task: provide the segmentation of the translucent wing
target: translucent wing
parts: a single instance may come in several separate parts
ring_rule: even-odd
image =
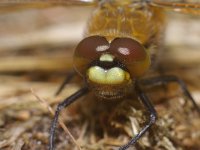
[[[196,14],[200,15],[200,0],[153,0],[149,3],[151,3],[151,5],[164,8],[166,9],[170,9],[174,11],[182,12],[187,13]]]
[[[75,5],[79,5],[84,6],[93,5],[97,4],[98,0],[0,0],[0,12],[6,12],[14,10],[22,9],[35,8],[42,8],[58,6],[64,6]]]
[[[95,3],[99,0],[1,0],[0,3],[0,5],[13,5],[18,4],[16,5],[21,4],[40,4],[38,5],[43,4],[65,4],[69,5],[67,4],[73,4],[71,5],[76,4],[74,5],[79,4],[87,5],[90,4]]]

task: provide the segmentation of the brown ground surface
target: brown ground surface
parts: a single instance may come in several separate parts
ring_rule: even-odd
[[[24,10],[19,12],[13,11],[10,13],[1,12],[0,17],[0,123],[0,149],[5,150],[43,150],[47,149],[49,132],[52,116],[45,105],[48,105],[55,109],[56,104],[80,88],[79,78],[75,78],[64,90],[59,96],[55,97],[54,93],[62,82],[66,74],[72,69],[72,51],[76,43],[80,40],[85,21],[92,8],[72,8],[51,8],[44,10]],[[138,131],[148,117],[147,112],[141,107],[136,98],[123,100],[122,103],[100,101],[89,94],[67,109],[63,111],[62,117],[65,124],[76,140],[82,150],[117,149],[117,146],[121,145],[127,142],[134,133]],[[200,150],[200,117],[190,103],[186,103],[187,98],[183,96],[179,87],[175,84],[151,88],[146,88],[146,91],[154,104],[159,116],[156,125],[140,140],[136,146],[137,149],[172,150]],[[166,39],[164,50],[160,57],[160,62],[163,74],[171,74],[176,75],[185,81],[198,104],[200,107],[200,32],[199,28],[200,18],[193,16],[172,14],[167,30]],[[59,125],[57,134],[56,145],[58,150],[69,150],[78,149],[69,136]],[[46,101],[41,103],[36,97],[36,96]]]

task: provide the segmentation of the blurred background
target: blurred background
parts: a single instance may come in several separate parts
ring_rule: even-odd
[[[68,6],[64,7],[58,6],[46,8],[34,9],[36,8],[22,9],[12,8],[0,6],[0,149],[6,150],[37,149],[46,149],[48,141],[48,135],[49,125],[51,121],[51,116],[47,108],[40,103],[31,92],[31,88],[38,95],[46,100],[49,105],[53,106],[66,97],[78,89],[79,85],[71,82],[59,96],[54,97],[55,92],[64,79],[67,74],[73,67],[72,61],[73,51],[77,43],[83,38],[84,30],[87,26],[87,21],[94,9],[92,6]],[[165,33],[164,51],[159,59],[164,69],[164,73],[177,75],[183,79],[188,85],[199,105],[200,103],[200,26],[200,15],[194,15],[182,14],[174,12],[169,12],[168,15],[166,34]],[[195,128],[197,130],[200,121],[197,121]],[[70,116],[65,120],[70,121]],[[65,141],[65,135],[61,140]],[[61,147],[67,143],[61,143]],[[186,140],[190,145],[191,143]]]

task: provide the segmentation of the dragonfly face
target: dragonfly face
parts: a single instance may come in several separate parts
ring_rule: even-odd
[[[143,10],[147,11],[151,9],[145,4],[140,3],[133,7],[129,7],[132,1],[126,1],[126,3],[117,2],[113,1],[105,1],[95,12],[88,22],[87,37],[79,43],[75,51],[74,58],[74,65],[76,69],[86,80],[89,86],[94,92],[96,96],[101,98],[108,99],[116,99],[121,98],[128,94],[132,89],[133,84],[136,79],[144,74],[150,65],[150,55],[146,48],[142,46],[153,34],[157,34],[158,28],[156,27],[152,28],[152,20],[155,19],[153,12],[149,11],[149,13],[142,13]],[[149,26],[147,20],[149,20],[150,24]],[[140,27],[136,26],[140,25]],[[148,15],[152,14],[151,16]]]
[[[105,37],[97,36],[90,36],[81,41],[78,45],[75,51],[74,60],[74,64],[76,69],[81,75],[85,77],[86,81],[97,96],[101,98],[108,99],[116,99],[124,97],[131,89],[132,91],[133,82],[136,78],[142,75],[148,68],[150,64],[150,60],[148,55],[143,46],[138,42],[130,38],[117,38],[109,43]]]

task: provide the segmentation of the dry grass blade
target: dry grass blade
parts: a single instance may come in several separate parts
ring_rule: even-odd
[[[81,148],[74,137],[73,136],[65,125],[64,122],[63,123],[61,116],[58,121],[60,125],[63,129],[70,137],[74,143],[78,148],[80,150],[81,150]],[[39,102],[41,102],[41,103],[44,107],[48,108],[49,112],[53,115],[54,115],[54,111],[53,110],[45,100],[41,98],[35,93],[33,89],[31,89],[32,94],[34,95]]]

